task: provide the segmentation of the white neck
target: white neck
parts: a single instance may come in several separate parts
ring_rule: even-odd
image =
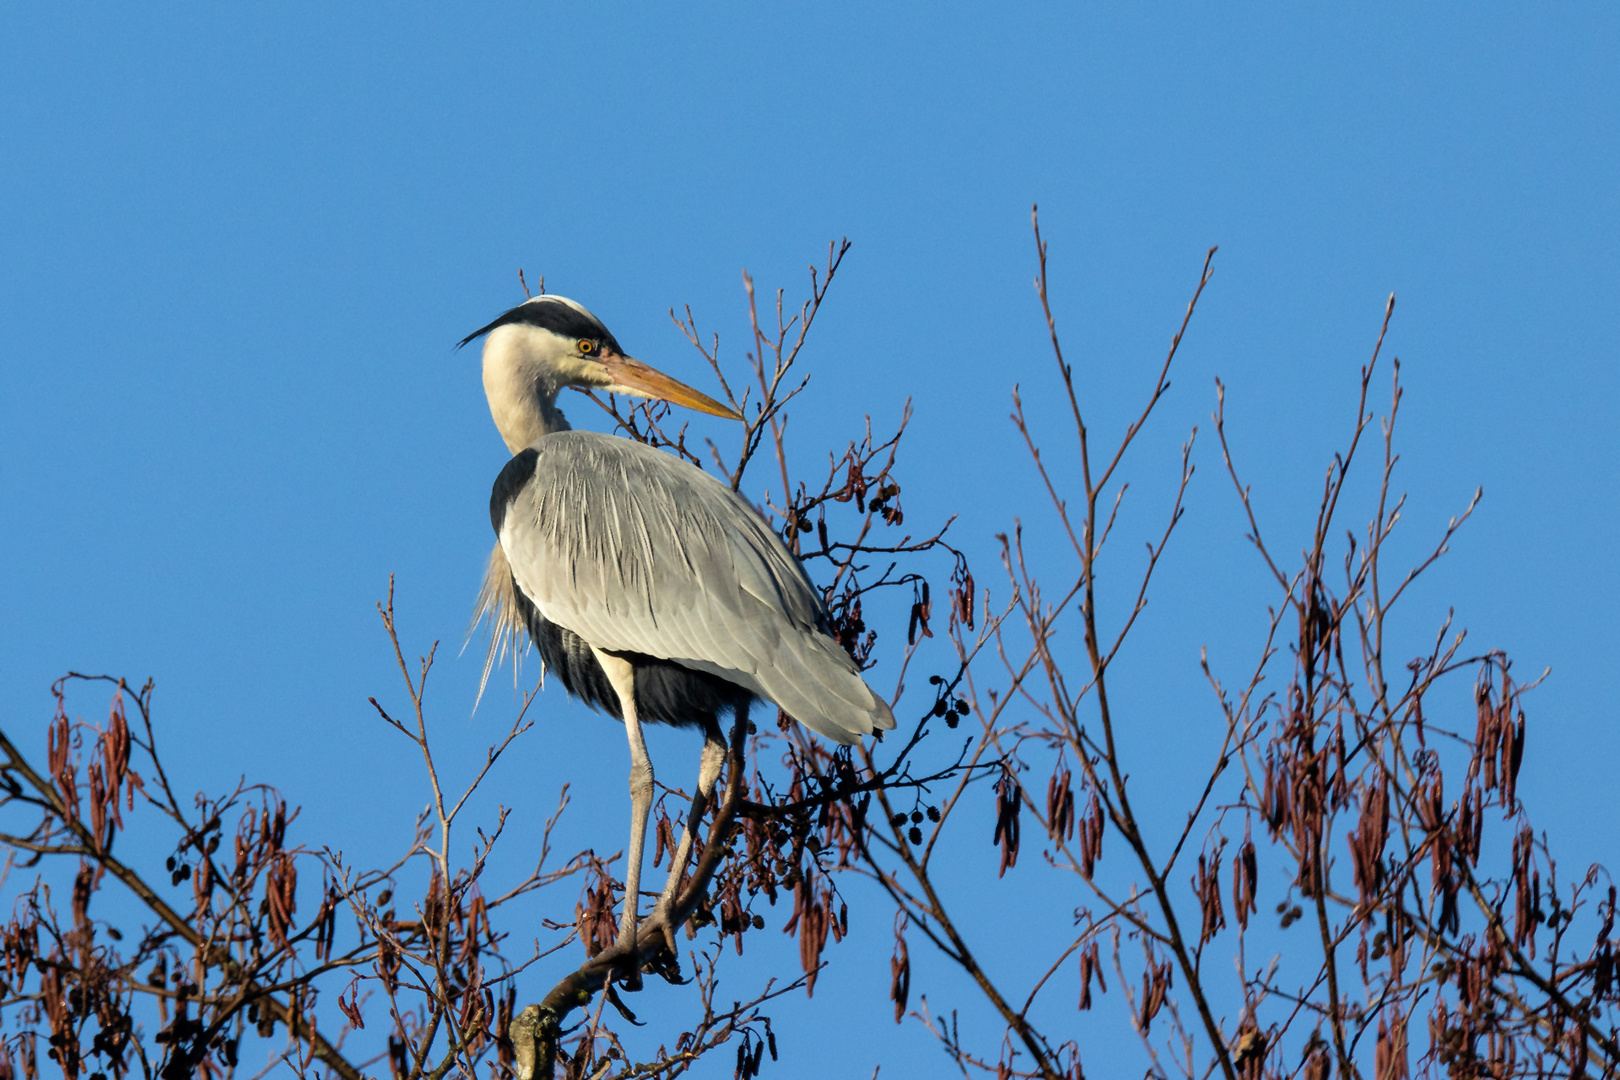
[[[483,381],[492,417],[509,451],[516,454],[546,435],[571,429],[563,413],[556,405],[556,398],[567,383],[558,380],[557,373],[534,361],[525,348],[524,334],[515,327],[501,327],[491,333],[485,344],[483,358]]]

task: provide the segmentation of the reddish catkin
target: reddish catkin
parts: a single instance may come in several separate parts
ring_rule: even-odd
[[[1389,797],[1387,784],[1375,781],[1363,790],[1358,828],[1350,834],[1349,844],[1352,855],[1352,870],[1362,906],[1371,909],[1384,883],[1383,853],[1387,840],[1389,813]]]
[[[211,897],[214,886],[213,866],[210,858],[205,855],[199,859],[193,873],[194,899],[199,914],[209,911],[211,906]]]
[[[747,916],[744,910],[741,892],[742,882],[740,876],[733,876],[722,887],[719,898],[721,938],[731,933],[737,954],[742,955],[744,947],[742,935],[748,924]]]
[[[811,901],[806,908],[801,919],[799,936],[801,963],[807,977],[807,996],[812,996],[820,965],[820,957],[825,945],[828,929],[828,915],[825,905],[816,901]]]
[[[1526,732],[1525,715],[1521,710],[1517,717],[1517,723],[1513,730],[1511,739],[1504,739],[1501,750],[1504,762],[1501,798],[1503,807],[1510,810],[1516,803],[1516,782],[1522,763]]]
[[[593,957],[613,944],[617,933],[617,924],[613,916],[613,890],[611,881],[596,867],[596,886],[587,886],[580,903],[576,903],[576,925],[588,957]]]
[[[107,812],[108,794],[102,766],[97,762],[91,762],[87,770],[89,789],[89,804],[92,842],[104,847],[111,842],[111,835],[108,829],[108,817]],[[116,803],[116,794],[112,798]]]
[[[497,1041],[498,1057],[501,1064],[510,1068],[515,1060],[514,1049],[509,1036],[510,1028],[515,1011],[516,989],[509,985],[506,991],[499,1000],[496,1016],[496,1022],[493,1033]]]
[[[1396,1010],[1389,1010],[1379,1021],[1375,1057],[1375,1075],[1378,1080],[1409,1080],[1409,1067],[1405,1017]]]
[[[661,865],[666,852],[670,853],[672,859],[676,848],[676,841],[674,837],[673,824],[670,818],[660,810],[655,825],[655,854],[653,866],[657,868]]]
[[[486,902],[480,892],[473,890],[467,916],[467,925],[459,955],[459,962],[463,964],[476,961],[480,951],[480,934],[487,931],[488,919]]]
[[[994,787],[997,798],[997,817],[992,842],[1000,845],[1000,862],[997,877],[1004,876],[1005,872],[1016,865],[1019,847],[1020,815],[1022,804],[1022,791],[1017,781],[1010,771],[1005,771]]]
[[[1226,925],[1219,881],[1221,854],[1218,850],[1208,856],[1200,853],[1196,876],[1193,880],[1193,885],[1200,902],[1201,920],[1200,945],[1207,943]]]
[[[1047,813],[1048,831],[1050,838],[1056,842],[1062,842],[1072,838],[1075,830],[1074,809],[1074,798],[1071,786],[1071,772],[1064,767],[1055,771],[1049,781],[1047,797]]]
[[[1144,969],[1140,1016],[1141,1031],[1145,1036],[1150,1029],[1152,1021],[1164,1005],[1168,990],[1172,983],[1172,968],[1167,960],[1164,964],[1150,964]]]
[[[1102,969],[1099,946],[1094,940],[1090,945],[1081,951],[1079,962],[1080,997],[1078,1007],[1082,1011],[1089,1010],[1093,1003],[1090,986],[1094,976],[1100,993],[1106,993],[1106,985]]]
[[[1090,792],[1086,816],[1079,823],[1080,836],[1079,853],[1082,874],[1088,880],[1092,877],[1096,865],[1102,856],[1105,820],[1100,800],[1095,790]]]
[[[81,858],[72,889],[72,912],[75,927],[82,930],[87,929],[88,919],[88,908],[94,889],[95,872],[91,865]]]
[[[351,998],[346,1001],[340,992],[337,1001],[338,1007],[351,1027],[357,1030],[365,1028],[363,1013],[359,1006],[359,980],[357,976],[352,980],[347,992]]]
[[[1477,719],[1473,758],[1470,768],[1470,775],[1479,777],[1487,791],[1497,788],[1498,753],[1501,730],[1497,722],[1499,714],[1492,701],[1492,688],[1489,678],[1491,668],[1487,665],[1482,671],[1480,680],[1476,688],[1476,715]]]
[[[1256,902],[1257,876],[1257,860],[1256,851],[1246,825],[1245,838],[1233,862],[1232,898],[1235,915],[1242,929],[1246,931],[1249,915],[1258,910]]]
[[[812,995],[817,972],[829,929],[829,917],[832,894],[829,889],[821,899],[817,897],[810,867],[807,866],[805,875],[795,885],[793,913],[781,931],[786,934],[798,933],[801,964],[807,975],[807,991]]]
[[[268,923],[268,928],[273,940],[282,945],[287,944],[287,932],[291,927],[296,905],[296,888],[297,872],[293,857],[281,852],[270,865],[265,881]]]
[[[1329,1045],[1318,1030],[1313,1032],[1304,1049],[1301,1073],[1303,1080],[1330,1080],[1332,1062]]]
[[[907,636],[908,645],[915,644],[917,632],[920,628],[923,637],[930,638],[934,636],[929,626],[931,615],[931,606],[930,589],[927,581],[922,581],[914,596]]]
[[[63,807],[63,817],[71,827],[79,822],[79,798],[76,767],[71,754],[71,727],[65,712],[65,706],[59,696],[57,711],[48,729],[48,760],[52,776]]]
[[[1333,736],[1331,741],[1334,755],[1335,767],[1332,785],[1333,806],[1337,809],[1348,805],[1351,798],[1351,791],[1345,734],[1341,717],[1335,724]]]
[[[1274,752],[1268,751],[1264,769],[1263,811],[1269,832],[1274,838],[1281,835],[1283,825],[1293,817],[1293,794],[1290,783],[1291,771],[1286,762],[1278,760]]]
[[[232,876],[234,881],[239,885],[245,881],[252,849],[252,841],[239,830],[234,839],[235,855],[235,864]],[[244,822],[248,823],[248,833],[251,834],[252,828],[250,818],[244,817]]]
[[[120,793],[124,791],[129,810],[134,808],[134,792],[136,787],[143,786],[139,776],[130,770],[131,738],[123,702],[123,686],[120,682],[120,690],[113,696],[107,728],[102,737],[103,766],[111,799],[110,809],[120,829],[124,826],[119,806]]]
[[[896,915],[894,952],[891,958],[891,979],[890,998],[894,1005],[894,1017],[896,1024],[901,1023],[909,1000],[910,976],[909,954],[904,935],[907,920],[903,912]]]
[[[951,575],[951,611],[950,620],[953,627],[959,624],[965,625],[970,630],[975,628],[975,614],[974,610],[975,590],[974,578],[964,558],[959,555]]]

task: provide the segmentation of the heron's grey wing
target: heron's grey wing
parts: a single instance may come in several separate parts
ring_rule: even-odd
[[[497,485],[491,511],[515,581],[543,616],[602,649],[647,654],[720,676],[765,697],[825,737],[844,743],[895,723],[886,705],[865,684],[852,660],[827,633],[825,607],[795,558],[748,504],[722,483],[687,463],[632,441],[586,431],[551,434],[513,461]]]

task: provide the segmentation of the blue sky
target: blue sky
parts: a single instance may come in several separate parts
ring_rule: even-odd
[[[1554,669],[1538,695],[1524,791],[1577,865],[1615,855],[1611,767],[1618,751],[1614,561],[1620,266],[1620,16],[1612,6],[1396,10],[1271,6],[704,5],[656,11],[618,4],[349,7],[283,4],[240,9],[9,6],[0,17],[0,720],[8,731],[43,729],[50,681],[69,668],[155,677],[164,733],[195,786],[225,784],[244,768],[287,791],[338,845],[378,855],[403,839],[423,795],[412,761],[368,714],[367,695],[398,695],[373,606],[393,572],[407,641],[460,643],[488,546],[487,487],[505,458],[460,337],[520,298],[518,268],[594,308],[631,352],[697,382],[701,373],[665,311],[686,303],[736,351],[746,328],[739,271],[796,294],[830,238],[856,242],[804,358],[816,376],[796,421],[808,459],[915,403],[905,500],[919,524],[959,511],[958,540],[991,580],[994,534],[1033,510],[1037,490],[1006,417],[1015,381],[1053,441],[1063,438],[1035,296],[1028,206],[1038,200],[1052,249],[1053,300],[1098,431],[1115,432],[1149,381],[1211,244],[1222,248],[1171,392],[1139,459],[1143,528],[1188,428],[1208,425],[1215,375],[1227,382],[1235,445],[1285,552],[1302,544],[1323,465],[1349,423],[1353,383],[1391,291],[1400,297],[1388,344],[1407,374],[1403,481],[1413,553],[1483,485],[1485,502],[1429,586],[1413,598],[1414,650],[1451,606],[1481,646],[1507,648],[1525,674]],[[1268,598],[1211,443],[1201,442],[1188,521],[1131,659],[1138,746],[1199,741],[1215,723],[1197,652],[1242,671]],[[523,772],[498,775],[492,796],[537,821],[562,779],[576,780],[578,844],[621,844],[624,753],[618,728],[550,695]],[[841,1075],[930,1076],[944,1063],[921,1030],[886,1026],[886,924],[796,1022],[801,1035],[835,1023]],[[508,701],[471,712],[477,650],[445,657],[436,699],[444,732],[476,760]],[[677,736],[654,742],[655,759],[683,777],[697,748]],[[1143,784],[1174,783],[1173,753]]]

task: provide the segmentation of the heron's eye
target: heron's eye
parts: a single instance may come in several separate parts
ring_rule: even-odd
[[[579,350],[582,354],[589,355],[593,354],[597,351],[598,347],[596,343],[588,339],[580,339],[577,344]]]

